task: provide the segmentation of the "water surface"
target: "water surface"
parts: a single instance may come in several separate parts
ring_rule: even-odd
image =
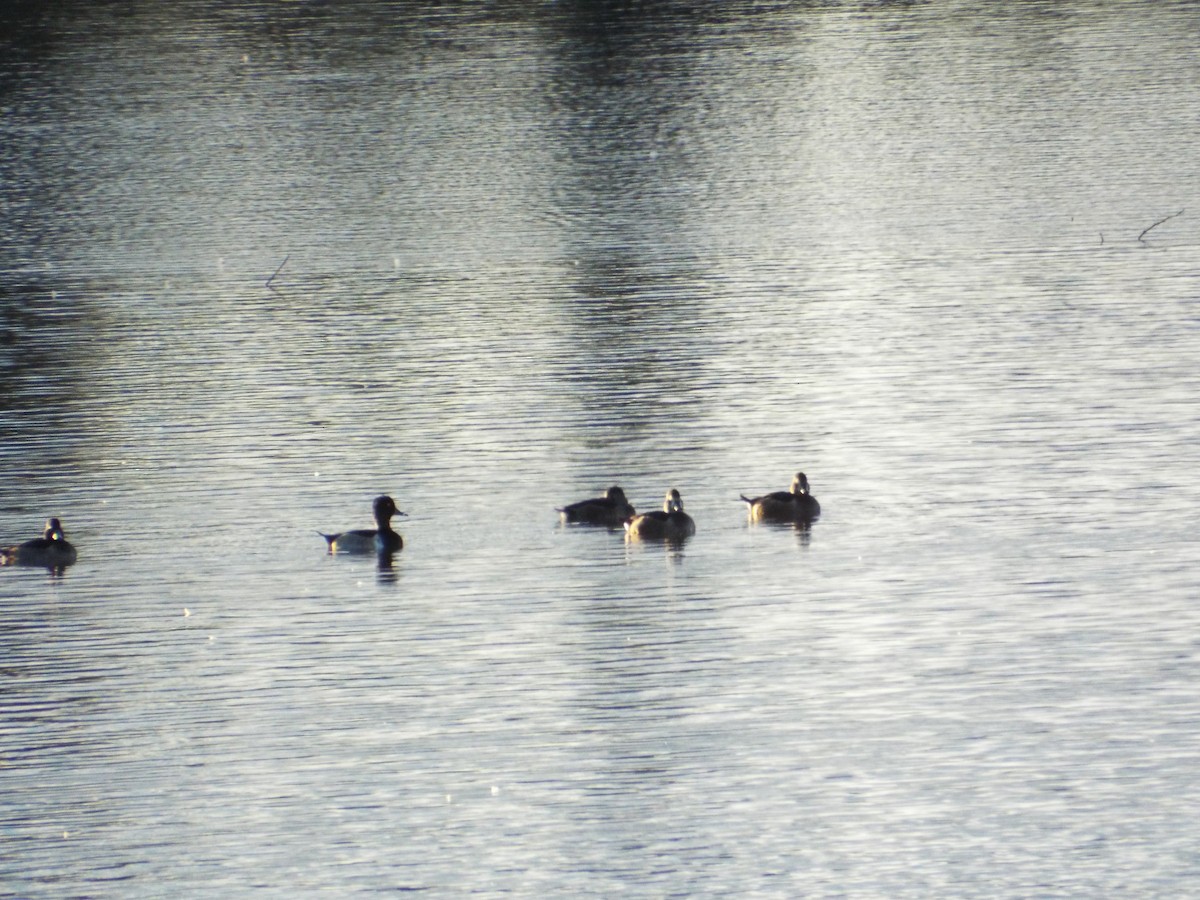
[[[287,895],[368,891],[593,896],[1180,896],[1197,891],[1197,615],[1194,604],[1197,414],[1197,20],[1189,4],[855,5],[343,5],[175,4],[134,12],[72,4],[11,17],[0,77],[0,472],[0,539],[15,542],[60,515],[81,557],[61,578],[36,569],[0,570],[0,885],[14,896]],[[619,533],[559,526],[553,509],[616,484],[646,510],[677,486],[699,530],[682,548],[627,544]],[[327,556],[317,531],[367,526],[372,496],[397,497],[406,547],[391,565]],[[781,490],[803,468],[825,512],[811,530],[748,526],[739,495]]]

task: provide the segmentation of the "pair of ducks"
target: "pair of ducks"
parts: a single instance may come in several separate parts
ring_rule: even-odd
[[[403,545],[402,537],[391,528],[390,521],[394,515],[403,515],[390,496],[380,496],[374,500],[374,513],[377,526],[375,530],[353,530],[337,534],[323,534],[329,545],[329,552],[391,554],[400,550]],[[42,536],[14,546],[0,548],[0,566],[15,565],[61,569],[74,563],[77,558],[77,550],[67,541],[59,518],[50,518]]]
[[[679,490],[672,488],[666,493],[662,509],[639,515],[627,499],[621,486],[612,486],[603,497],[587,499],[558,509],[563,521],[569,523],[599,525],[611,528],[623,527],[630,538],[656,540],[681,540],[696,533],[694,521],[684,510]]]
[[[394,515],[403,515],[390,496],[380,496],[374,500],[374,513],[377,526],[375,530],[353,530],[337,534],[322,534],[328,543],[330,552],[391,554],[400,550],[403,545],[402,537],[391,528],[390,521]],[[0,548],[0,566],[11,565],[44,567],[58,569],[73,564],[77,558],[77,550],[67,541],[59,518],[50,518],[42,536],[11,547]]]
[[[559,509],[563,522],[598,525],[615,528],[623,526],[631,538],[679,540],[695,533],[694,521],[684,512],[680,493],[674,488],[667,493],[662,510],[638,515],[619,486],[612,486],[603,497],[585,500]],[[755,522],[766,521],[787,523],[810,522],[821,514],[819,502],[812,496],[806,475],[801,471],[794,478],[789,491],[777,491],[755,498],[740,496],[749,506],[750,519]]]

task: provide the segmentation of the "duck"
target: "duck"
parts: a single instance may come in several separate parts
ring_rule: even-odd
[[[377,529],[373,530],[364,529],[352,530],[334,534],[319,533],[326,539],[330,554],[342,553],[355,554],[392,554],[403,548],[403,538],[392,529],[390,523],[393,516],[406,514],[398,509],[392,497],[380,494],[373,502],[373,511]]]
[[[800,472],[795,475],[789,491],[777,491],[753,499],[741,494],[741,499],[749,505],[750,521],[799,522],[810,522],[819,516],[821,510],[819,502],[810,492],[810,486],[805,473]]]
[[[628,501],[622,487],[614,485],[608,489],[603,497],[586,499],[557,509],[564,523],[571,523],[606,526],[620,529],[625,521],[637,515],[635,509]]]
[[[696,533],[694,519],[684,512],[681,496],[677,489],[672,488],[666,494],[662,509],[631,517],[624,523],[628,538],[635,539],[662,540],[680,541]]]
[[[0,548],[0,565],[41,566],[51,568],[60,568],[71,565],[77,560],[77,552],[74,546],[66,540],[65,533],[58,518],[49,518],[47,522],[42,536],[14,546]]]

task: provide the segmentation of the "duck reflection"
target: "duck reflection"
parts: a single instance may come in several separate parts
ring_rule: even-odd
[[[378,584],[396,584],[398,580],[398,571],[395,565],[395,553],[383,552],[376,555],[377,566],[376,564],[377,580]]]

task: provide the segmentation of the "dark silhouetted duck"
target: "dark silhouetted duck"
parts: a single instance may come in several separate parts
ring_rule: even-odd
[[[820,515],[820,505],[816,498],[811,495],[808,481],[804,473],[800,471],[793,479],[790,492],[779,491],[751,499],[742,494],[741,499],[749,504],[749,514],[751,521],[800,522],[810,522]]]
[[[628,537],[635,539],[678,541],[695,534],[695,524],[692,518],[684,512],[680,492],[673,488],[666,495],[662,509],[635,516],[624,523]]]
[[[404,516],[390,496],[382,495],[374,499],[373,508],[377,529],[373,530],[362,529],[348,531],[336,534],[321,534],[329,544],[329,553],[370,554],[390,554],[399,551],[403,546],[403,541],[400,535],[391,528],[390,522],[394,515]]]
[[[77,550],[67,541],[59,519],[53,518],[48,520],[42,537],[29,540],[19,545],[0,549],[0,565],[35,566],[53,568],[61,568],[73,564],[77,557]]]
[[[606,526],[619,529],[624,522],[636,515],[636,509],[628,502],[622,487],[612,486],[606,492],[605,496],[580,501],[558,509],[563,522]]]

